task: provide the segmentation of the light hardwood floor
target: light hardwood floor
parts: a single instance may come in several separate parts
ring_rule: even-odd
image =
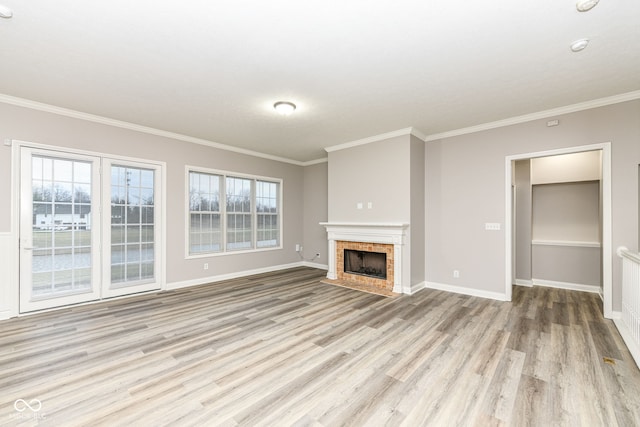
[[[640,374],[611,321],[603,320],[600,298],[593,294],[544,288],[515,287],[512,304],[426,289],[414,295],[387,298],[321,283],[325,271],[299,268],[209,285],[70,308],[0,322],[0,425],[104,426],[213,425],[323,426],[532,425],[632,426],[640,423]],[[14,406],[17,399],[41,404],[40,411],[34,413],[19,401],[17,412]]]

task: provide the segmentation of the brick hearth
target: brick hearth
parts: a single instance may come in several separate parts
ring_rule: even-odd
[[[336,265],[337,279],[341,281],[358,285],[366,285],[388,291],[392,292],[394,284],[394,244],[369,243],[346,241],[336,241]],[[372,277],[348,273],[344,272],[344,249],[351,250],[386,253],[386,280]]]

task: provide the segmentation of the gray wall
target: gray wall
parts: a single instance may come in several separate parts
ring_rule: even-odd
[[[329,222],[384,223],[406,223],[411,224],[406,235],[402,269],[403,273],[403,287],[407,292],[410,287],[424,281],[424,243],[425,239],[424,222],[424,143],[409,135],[405,135],[335,151],[329,153],[328,174]],[[362,203],[362,209],[357,208],[357,203]],[[372,202],[372,209],[368,208],[368,202]]]
[[[600,230],[600,181],[584,181],[582,182],[536,185],[532,187],[533,194],[532,235],[533,240],[601,243]]]
[[[580,182],[533,185],[533,218],[532,225],[533,241],[532,273],[534,280],[539,279],[577,284],[596,286],[601,286],[601,247],[581,247],[582,242],[597,244],[601,243],[600,228],[600,181],[584,181]],[[548,242],[553,244],[538,243],[539,241]]]
[[[419,284],[425,281],[425,171],[425,143],[412,135],[410,138],[410,162],[411,182],[410,211],[411,217],[410,222],[411,226],[410,230],[411,236],[411,285]]]
[[[400,222],[409,223],[411,218],[410,203],[410,141],[407,135],[336,151],[329,153],[328,173],[329,221],[356,222]],[[356,209],[359,202],[363,203],[363,209]],[[373,203],[372,209],[367,208],[368,201]]]
[[[427,143],[426,150],[427,281],[452,283],[451,269],[458,268],[462,276],[454,284],[489,292],[504,293],[505,251],[504,229],[499,232],[483,230],[484,222],[505,223],[505,156],[598,143],[611,142],[612,152],[612,241],[613,249],[623,245],[634,251],[638,251],[638,165],[640,161],[640,99],[560,116],[560,126],[548,128],[544,119]],[[613,254],[613,310],[621,310],[620,284],[621,272],[620,262]]]
[[[157,136],[4,104],[0,104],[0,137],[51,145],[166,162],[167,248],[167,281],[171,283],[297,262],[299,258],[295,251],[295,243],[303,243],[304,168],[293,165]],[[187,260],[184,253],[185,241],[185,165],[198,166],[283,179],[284,249],[244,254],[229,255]],[[11,147],[0,146],[0,193],[8,201],[10,193]],[[1,203],[0,208],[0,231],[10,232],[10,203]],[[204,271],[203,262],[209,262],[209,270]]]
[[[324,227],[319,225],[320,222],[326,222],[328,218],[328,163],[324,162],[314,165],[308,166],[304,168],[304,187],[303,194],[304,216],[303,224],[304,248],[305,258],[312,258],[317,252],[322,255],[317,259],[313,262],[324,265],[328,265],[328,243],[326,231]]]
[[[532,277],[531,266],[532,214],[531,175],[531,160],[527,159],[514,162],[514,183],[516,191],[515,202],[515,222],[514,226],[515,236],[515,278],[519,280],[530,281]]]

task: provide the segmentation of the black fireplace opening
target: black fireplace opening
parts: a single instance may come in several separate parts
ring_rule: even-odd
[[[387,279],[386,262],[386,253],[382,253],[356,250],[344,249],[344,272],[354,274],[372,277],[374,278],[386,280]]]

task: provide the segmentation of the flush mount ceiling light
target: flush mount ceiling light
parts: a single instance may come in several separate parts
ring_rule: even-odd
[[[13,13],[11,9],[3,5],[0,5],[0,17],[8,19],[12,17]]]
[[[583,50],[588,46],[589,40],[587,39],[579,39],[581,40],[577,40],[572,43],[571,43],[570,47],[573,52],[579,52]]]
[[[283,101],[279,101],[274,104],[274,108],[279,114],[288,116],[294,112],[296,108],[296,106],[294,103],[290,102]]]
[[[576,9],[580,12],[585,12],[590,10],[596,6],[599,2],[599,0],[581,0],[576,3]]]

